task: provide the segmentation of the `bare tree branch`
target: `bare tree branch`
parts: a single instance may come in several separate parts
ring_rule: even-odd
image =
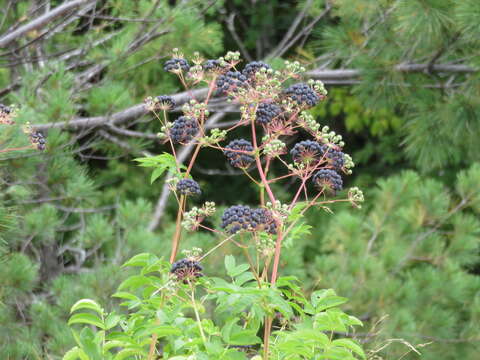
[[[74,119],[70,121],[58,122],[54,123],[40,124],[33,126],[36,130],[46,130],[50,128],[57,128],[77,130],[86,127],[97,127],[106,125],[108,123],[118,125],[143,116],[148,113],[143,102],[142,104],[138,104],[126,109],[111,115],[93,117]],[[180,105],[191,99],[191,94],[198,99],[205,97],[209,90],[203,87],[202,89],[194,90],[190,92],[184,92],[172,95],[176,103]]]
[[[109,123],[117,126],[147,114],[144,104],[138,104],[111,115],[72,119],[70,121],[33,125],[31,126],[37,130],[46,130],[50,128],[58,128],[76,130],[87,127],[98,127],[103,126]],[[328,70],[320,70],[316,69],[305,73],[305,77],[321,80],[326,84],[337,85],[349,85],[359,83],[358,77],[361,77],[361,71],[353,69]],[[465,74],[478,72],[480,69],[471,67],[467,65],[444,64],[432,65],[432,71],[442,73],[463,73]],[[208,90],[206,87],[188,92],[184,92],[172,95],[178,105],[177,109],[180,109],[181,105],[190,99],[191,95],[198,100],[203,99],[207,94]],[[400,64],[394,67],[394,70],[401,72],[426,72],[430,64]],[[212,110],[223,112],[236,112],[234,107],[227,103],[222,101],[221,103],[212,102]]]
[[[22,26],[15,30],[0,37],[0,48],[4,48],[13,41],[27,33],[42,27],[46,25],[54,19],[61,16],[75,8],[85,4],[87,4],[97,0],[74,0],[59,6],[47,13]]]

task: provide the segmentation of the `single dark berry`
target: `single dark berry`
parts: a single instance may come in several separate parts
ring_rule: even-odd
[[[251,163],[255,160],[251,154],[254,149],[251,143],[244,139],[237,139],[230,142],[225,148],[224,152],[231,166],[239,168],[248,168]]]
[[[185,116],[181,116],[176,120],[174,121],[173,126],[169,130],[169,134],[171,138],[174,143],[186,143],[193,139],[199,131],[199,127],[196,119]]]
[[[182,281],[185,285],[190,281],[194,281],[195,279],[203,276],[202,272],[203,268],[197,261],[191,259],[185,258],[173,263],[170,272],[176,276],[177,280]]]
[[[42,151],[45,150],[46,146],[46,140],[42,133],[33,131],[29,135],[29,139],[31,144],[35,146],[38,150]]]
[[[170,96],[166,95],[156,96],[156,108],[158,108],[160,110],[171,110],[175,108],[176,104],[175,100]]]
[[[256,115],[256,120],[261,124],[265,125],[269,123],[270,122],[282,112],[281,108],[277,105],[273,103],[260,103],[257,108]]]
[[[240,231],[261,231],[263,230],[271,234],[276,234],[276,224],[269,210],[261,208],[253,209],[248,206],[236,205],[229,208],[227,208],[222,216],[222,220],[221,227],[225,229],[230,234],[234,234]]]
[[[9,125],[13,124],[14,122],[12,119],[12,110],[10,107],[3,104],[0,104],[0,124],[4,124]]]
[[[299,83],[291,86],[284,90],[284,94],[289,98],[300,106],[305,107],[312,107],[316,105],[320,100],[319,96],[311,87],[304,83]]]
[[[246,86],[247,78],[241,73],[237,71],[229,71],[224,74],[219,76],[216,81],[216,85],[217,89],[220,93],[227,94],[227,93],[236,92],[240,88]]]
[[[322,148],[322,153],[324,154],[325,158],[333,169],[340,171],[343,167],[345,162],[344,153],[340,151],[338,151],[331,147],[327,145],[323,145]]]
[[[188,72],[190,68],[190,66],[188,63],[185,59],[178,58],[174,58],[165,62],[164,66],[164,70],[170,72],[179,72],[181,71]]]
[[[263,68],[267,70],[271,69],[271,67],[267,64],[263,62],[259,61],[255,61],[248,63],[242,71],[242,74],[246,76],[249,79],[253,79],[255,78],[255,74]]]
[[[322,169],[315,173],[312,179],[313,183],[319,188],[322,189],[326,188],[334,192],[342,190],[343,186],[343,182],[341,177],[336,171],[329,169]]]
[[[309,140],[305,140],[298,143],[294,146],[290,152],[290,153],[295,163],[311,163],[312,161],[316,161],[320,160],[323,154],[322,146],[318,143],[314,141]]]
[[[201,194],[201,190],[199,184],[195,181],[191,179],[181,179],[177,184],[176,189],[180,194],[189,196],[190,195],[199,195]]]

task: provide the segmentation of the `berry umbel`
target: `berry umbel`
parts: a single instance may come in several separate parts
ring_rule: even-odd
[[[327,145],[323,145],[322,148],[322,152],[324,153],[325,159],[331,167],[337,171],[340,171],[343,167],[345,163],[345,155],[343,152],[336,150],[333,148]]]
[[[176,278],[178,281],[182,281],[185,285],[186,284],[195,280],[196,278],[203,277],[202,271],[203,267],[197,261],[188,258],[184,258],[172,264],[172,267],[170,271]]]
[[[175,120],[172,126],[169,130],[169,134],[171,138],[173,143],[186,143],[192,140],[199,131],[199,127],[196,119],[186,116],[182,116]]]
[[[237,92],[240,87],[246,87],[247,77],[241,73],[237,71],[229,71],[223,75],[219,76],[216,82],[216,86],[219,93],[225,94]]]
[[[266,231],[271,234],[276,234],[276,224],[269,210],[261,208],[257,209],[253,209],[248,206],[236,205],[229,208],[227,208],[222,216],[222,220],[221,227],[225,229],[229,234],[234,234],[242,230],[247,231]]]
[[[213,71],[211,72],[221,71],[225,70],[225,67],[223,67],[220,61],[215,59],[207,59],[202,65],[203,70],[206,71]]]
[[[191,179],[181,179],[177,184],[176,189],[180,194],[188,196],[195,195],[199,195],[201,194],[201,190],[199,184],[195,181]]]
[[[310,86],[304,83],[299,83],[291,86],[285,89],[284,93],[290,100],[294,102],[298,105],[304,108],[309,108],[314,106],[319,103],[320,97]]]
[[[326,189],[331,191],[334,193],[343,189],[343,182],[341,177],[336,171],[329,169],[322,169],[317,172],[313,176],[312,180],[316,187],[320,189]]]
[[[166,61],[164,65],[164,70],[169,72],[178,73],[183,71],[184,72],[188,72],[190,68],[189,64],[185,59],[181,58],[173,58],[171,59]]]
[[[307,164],[320,160],[323,154],[323,150],[321,145],[314,141],[309,140],[305,140],[298,143],[294,146],[290,152],[290,153],[295,163],[305,163]]]
[[[282,110],[279,106],[273,103],[260,103],[257,108],[256,113],[256,121],[260,123],[261,124],[265,125],[269,123],[275,118],[280,115],[280,114]]]
[[[268,70],[272,68],[267,64],[263,62],[259,61],[254,61],[249,63],[248,63],[242,71],[243,76],[244,75],[250,80],[255,78],[255,74],[263,68],[263,69]]]
[[[41,151],[45,150],[46,146],[46,142],[45,138],[43,134],[39,132],[34,131],[29,134],[29,140],[32,145],[36,147],[36,149]]]
[[[248,168],[255,159],[251,154],[254,149],[251,143],[244,139],[237,139],[230,142],[225,148],[224,152],[231,166],[239,168]]]
[[[166,111],[171,110],[175,108],[176,104],[175,100],[170,96],[166,95],[160,95],[162,96],[158,96],[154,99],[157,105],[156,107],[160,110],[162,110]]]
[[[14,112],[13,111],[10,107],[3,104],[0,104],[0,124],[10,125],[14,124],[13,117]]]

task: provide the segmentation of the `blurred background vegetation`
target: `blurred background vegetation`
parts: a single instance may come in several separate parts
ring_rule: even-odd
[[[129,256],[146,251],[166,257],[173,228],[174,204],[161,181],[149,184],[149,172],[135,165],[133,158],[169,150],[154,136],[160,127],[140,106],[145,97],[179,93],[177,99],[185,101],[180,82],[161,68],[175,46],[189,56],[198,51],[207,58],[216,58],[231,50],[240,50],[245,61],[264,60],[277,67],[285,60],[298,60],[308,68],[307,76],[324,81],[329,92],[328,100],[311,110],[320,122],[343,136],[356,164],[354,175],[346,179],[348,186],[361,186],[367,200],[361,211],[334,204],[333,215],[320,210],[311,216],[312,232],[288,244],[289,257],[282,264],[283,272],[299,276],[307,290],[330,287],[350,299],[348,311],[366,322],[362,332],[355,336],[382,359],[414,359],[419,356],[400,343],[404,340],[418,346],[424,360],[477,359],[480,348],[480,2],[476,0],[303,0],[190,0],[168,1],[142,0],[3,0],[0,13],[0,102],[21,107],[14,126],[0,125],[0,149],[26,145],[28,141],[20,127],[28,121],[48,138],[46,152],[30,150],[0,153],[1,192],[0,215],[1,258],[0,269],[0,359],[59,359],[74,342],[66,325],[70,305],[85,296],[116,307],[109,297],[127,274],[118,268]],[[202,200],[215,201],[219,207],[257,202],[255,193],[246,191],[249,182],[227,166],[220,153],[203,152],[193,174],[203,188]],[[216,240],[202,231],[188,237],[182,247],[212,248]],[[221,119],[217,127],[239,118],[222,98],[211,108]],[[215,272],[224,254],[237,251],[227,247],[207,260],[205,273]],[[291,194],[288,183],[283,190],[286,198]]]

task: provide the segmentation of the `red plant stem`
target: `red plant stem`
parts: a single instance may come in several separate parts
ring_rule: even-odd
[[[28,146],[13,148],[9,148],[0,150],[0,153],[14,151],[24,150],[29,149],[33,149],[36,147],[33,145],[28,145]]]
[[[299,188],[290,205],[289,209],[291,210],[294,206],[295,205],[302,190],[305,185],[307,178],[303,178],[302,181],[302,182]]]
[[[275,205],[276,199],[271,189],[268,181],[263,170],[263,169],[258,152],[258,146],[256,137],[256,133],[254,121],[252,118],[251,124],[253,145],[254,145],[256,165],[263,185],[271,201],[272,205]],[[277,226],[278,230],[275,251],[275,257],[273,270],[272,275],[272,284],[275,284],[278,270],[278,265],[281,251],[282,233],[281,229],[283,225],[281,221],[277,221]],[[272,320],[270,316],[267,316],[265,320],[264,335],[264,359],[268,360],[269,356],[269,339],[271,331]]]
[[[181,224],[183,212],[183,210],[185,203],[185,196],[181,194],[179,208],[177,213],[176,226],[174,236],[172,240],[172,247],[170,259],[170,263],[174,263],[178,250],[180,237],[181,235],[181,228],[182,230]]]
[[[196,147],[191,159],[188,167],[185,174],[185,178],[187,178],[188,177],[190,173],[197,156],[200,150],[201,146],[201,144],[198,144]]]
[[[297,175],[296,174],[288,173],[290,174],[283,175],[279,177],[275,178],[269,180],[269,183],[273,183],[279,180],[287,178],[293,176]]]
[[[259,155],[256,153],[255,156],[256,163],[257,167],[262,183],[266,190],[272,204],[275,204],[276,200],[276,199],[270,187],[267,179],[266,178],[260,159]],[[254,121],[252,120],[251,124],[252,132],[252,137],[255,153],[256,151],[257,152],[258,148],[256,137],[256,133]]]
[[[271,285],[275,285],[277,279],[278,273],[278,268],[280,259],[281,249],[281,244],[283,239],[283,235],[281,226],[278,227],[275,249],[274,257],[273,268],[271,276]]]
[[[264,331],[264,359],[267,360],[268,360],[269,356],[269,339],[272,322],[272,320],[270,317],[266,317]]]

